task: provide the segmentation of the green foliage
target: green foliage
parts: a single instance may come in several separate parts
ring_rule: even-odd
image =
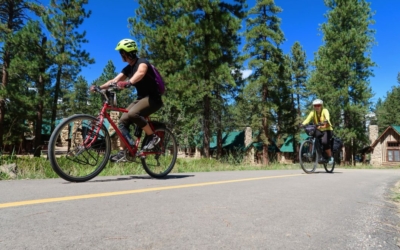
[[[392,125],[400,125],[400,87],[398,86],[394,86],[396,87],[393,87],[391,92],[388,92],[384,101],[378,103],[376,107],[377,125],[378,123],[379,131],[382,132],[389,126]]]
[[[265,147],[270,144],[274,136],[274,130],[278,127],[279,131],[279,121],[284,111],[280,107],[282,99],[279,97],[287,98],[289,93],[287,90],[290,72],[289,74],[288,62],[285,61],[282,51],[279,49],[279,45],[284,41],[284,35],[280,28],[280,18],[276,15],[281,12],[281,8],[276,5],[273,0],[257,1],[255,5],[248,12],[248,18],[246,21],[246,33],[245,31],[246,42],[244,49],[249,59],[248,65],[252,70],[252,74],[249,78],[249,82],[244,91],[243,100],[245,100],[244,111],[248,109],[249,121],[253,130],[259,130],[259,140],[263,141]],[[268,155],[264,153],[265,164],[269,164]]]
[[[141,45],[141,54],[151,60],[160,70],[167,83],[167,93],[164,98],[165,104],[162,114],[165,120],[170,121],[181,128],[177,138],[182,142],[188,138],[192,138],[203,130],[205,150],[204,154],[209,155],[208,146],[212,129],[219,129],[212,126],[212,120],[219,122],[227,99],[241,80],[238,80],[239,54],[237,48],[240,42],[238,33],[243,12],[244,0],[236,0],[234,4],[221,1],[196,1],[192,0],[180,1],[164,1],[156,3],[153,1],[139,0],[140,5],[135,17],[129,20],[132,26],[131,33],[136,36]]]
[[[370,4],[363,0],[325,0],[325,3],[329,10],[326,15],[328,21],[320,26],[323,33],[324,45],[320,47],[316,54],[313,64],[315,68],[309,83],[307,87],[314,96],[323,100],[331,115],[331,121],[336,133],[342,138],[347,145],[353,145],[356,147],[347,150],[353,150],[369,142],[365,132],[365,116],[369,110],[372,93],[369,83],[369,77],[373,75],[371,67],[375,66],[370,57],[371,47],[374,42],[373,31],[368,27],[374,23],[372,19],[373,14],[370,9]],[[348,151],[347,156],[352,155]]]
[[[88,3],[88,0],[51,0],[49,8],[43,17],[43,21],[54,40],[49,41],[49,46],[52,50],[51,54],[51,58],[55,65],[54,69],[55,78],[55,82],[53,90],[52,119],[52,131],[54,127],[58,108],[62,110],[58,112],[59,116],[65,116],[68,112],[68,102],[63,103],[58,107],[58,102],[59,98],[63,98],[67,93],[71,91],[72,85],[82,67],[95,62],[86,51],[81,49],[82,44],[89,42],[85,39],[86,31],[79,32],[79,28],[85,19],[90,17],[91,12],[86,12],[84,5]]]
[[[21,124],[20,116],[15,118],[14,109],[15,108],[19,109],[24,107],[16,107],[18,101],[22,102],[26,105],[26,100],[21,96],[15,97],[10,95],[16,95],[14,92],[18,85],[26,80],[26,75],[22,76],[18,75],[19,72],[14,72],[14,75],[9,71],[13,60],[18,56],[14,55],[18,52],[16,44],[16,34],[21,30],[22,30],[25,24],[30,18],[27,12],[32,11],[38,15],[41,15],[41,8],[35,3],[31,1],[19,0],[4,0],[0,2],[0,44],[2,47],[1,51],[2,81],[0,85],[0,151],[3,151],[4,139],[7,144],[14,142],[19,143],[21,132],[25,129],[21,126],[12,127],[13,124]],[[13,81],[12,85],[9,81]],[[6,127],[8,128],[6,132]]]
[[[306,60],[306,53],[302,48],[299,42],[295,42],[291,49],[291,65],[292,71],[293,87],[293,91],[295,103],[294,103],[297,113],[298,119],[300,118],[302,109],[307,101],[309,92],[306,87],[306,83],[308,76],[308,64]]]

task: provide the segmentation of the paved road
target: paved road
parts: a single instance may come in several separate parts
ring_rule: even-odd
[[[0,249],[185,249],[373,249],[399,249],[396,245],[397,241],[399,220],[396,206],[389,202],[390,189],[400,178],[400,170],[347,170],[339,169],[333,174],[320,173],[311,175],[303,174],[301,170],[289,171],[249,171],[175,174],[164,180],[152,179],[146,176],[98,177],[87,183],[68,183],[61,179],[6,181],[0,181]]]

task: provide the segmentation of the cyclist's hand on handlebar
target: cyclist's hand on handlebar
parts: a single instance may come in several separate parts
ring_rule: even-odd
[[[96,92],[100,91],[100,88],[98,86],[94,85],[93,85],[91,86],[90,86],[89,90],[92,92]]]
[[[322,122],[321,122],[317,124],[317,128],[322,128],[327,127],[325,126],[329,123],[326,121]]]
[[[305,126],[301,123],[297,126],[299,126],[299,128],[303,128]]]
[[[128,81],[118,81],[116,84],[116,85],[118,89],[122,89],[127,88],[131,86],[131,83]]]

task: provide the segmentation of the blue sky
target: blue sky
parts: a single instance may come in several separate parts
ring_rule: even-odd
[[[82,47],[95,59],[96,63],[83,69],[81,74],[90,83],[100,76],[108,61],[112,60],[118,72],[124,67],[118,52],[114,50],[117,43],[124,38],[132,38],[129,31],[127,19],[135,15],[135,10],[139,3],[135,0],[89,0],[89,4],[84,7],[92,12],[91,17],[85,20],[81,28],[87,32],[86,38],[90,41]],[[370,78],[370,85],[375,96],[370,100],[375,102],[380,98],[384,98],[391,87],[397,85],[397,75],[400,70],[400,16],[397,12],[400,8],[400,0],[370,0],[372,10],[376,12],[374,19],[376,23],[370,27],[376,30],[375,38],[377,44],[372,47],[372,59],[378,66],[373,69],[375,76]],[[322,34],[318,29],[320,24],[326,22],[324,15],[328,11],[322,0],[275,0],[275,4],[282,8],[283,12],[278,15],[281,19],[281,28],[285,35],[286,40],[282,47],[285,53],[289,53],[294,42],[299,41],[306,53],[308,62],[313,60],[314,54],[322,44]],[[255,0],[248,0],[249,8],[254,6]]]

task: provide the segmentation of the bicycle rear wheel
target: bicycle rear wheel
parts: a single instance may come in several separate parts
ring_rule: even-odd
[[[318,154],[317,156],[316,150],[313,150],[314,146],[314,143],[310,140],[306,140],[301,144],[300,149],[299,156],[299,160],[301,167],[305,173],[309,174],[314,172],[318,164],[317,159]]]
[[[68,181],[75,182],[82,182],[87,181],[95,177],[101,172],[108,162],[111,149],[110,135],[103,124],[100,128],[98,118],[88,115],[79,114],[71,116],[60,123],[53,132],[50,138],[48,154],[51,165],[54,171],[62,178]]]
[[[177,145],[175,137],[171,131],[167,128],[156,128],[155,133],[161,138],[160,142],[150,151],[155,154],[149,154],[141,158],[141,160],[144,170],[151,176],[155,178],[160,178],[164,177],[171,172],[176,162],[177,156]]]

